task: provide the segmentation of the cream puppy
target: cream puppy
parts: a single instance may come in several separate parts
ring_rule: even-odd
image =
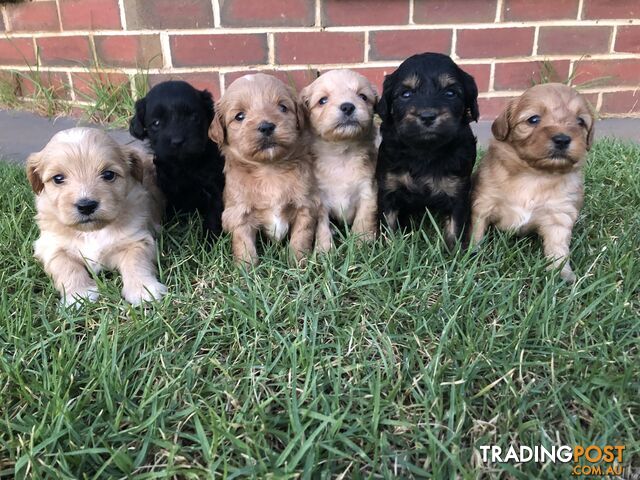
[[[312,248],[318,201],[304,115],[292,90],[275,77],[258,73],[239,78],[228,87],[216,106],[216,113],[209,130],[209,137],[218,144],[225,157],[224,211],[222,217],[223,229],[231,234],[233,254],[238,263],[257,264],[256,236],[260,231],[277,242],[289,237],[290,249],[298,261],[303,261]]]
[[[73,128],[57,133],[41,151],[33,154],[27,159],[27,176],[36,195],[37,221],[41,234],[34,245],[36,257],[43,263],[45,271],[52,277],[65,305],[70,305],[82,299],[94,301],[98,298],[97,286],[89,272],[98,273],[102,268],[119,270],[123,278],[122,296],[132,304],[162,298],[167,288],[156,279],[156,245],[154,235],[158,228],[163,206],[161,196],[154,182],[155,174],[151,157],[132,148],[120,146],[102,130],[87,128]]]
[[[569,283],[576,280],[568,261],[572,231],[583,202],[583,167],[594,136],[594,119],[586,100],[576,91],[565,85],[553,83],[532,87],[510,103],[492,125],[493,139],[473,178],[472,207],[473,241],[477,244],[482,238],[489,224],[493,224],[501,230],[510,230],[520,233],[537,232],[542,238],[545,255],[550,261],[550,268],[561,267],[560,276]]]
[[[351,70],[333,70],[325,73],[300,92],[300,101],[307,109],[313,134],[312,149],[315,159],[315,174],[318,184],[321,202],[316,233],[316,250],[327,251],[333,246],[329,219],[343,221],[352,226],[352,231],[363,240],[374,239],[377,229],[377,188],[375,180],[376,154],[373,112],[378,97],[374,88],[365,77]]]

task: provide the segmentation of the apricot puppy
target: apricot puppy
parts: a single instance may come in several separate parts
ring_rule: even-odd
[[[330,219],[343,221],[352,226],[352,231],[365,240],[374,239],[377,229],[377,186],[375,180],[376,156],[373,114],[378,95],[370,82],[363,76],[351,70],[333,70],[325,73],[300,92],[300,101],[308,111],[313,135],[312,148],[315,160],[315,173],[321,202],[316,233],[316,250],[327,251],[332,245]]]
[[[488,225],[495,224],[499,229],[515,231],[519,233],[537,232],[542,238],[545,255],[551,261],[550,268],[562,267],[560,274],[565,281],[574,282],[576,277],[569,264],[569,250],[572,231],[583,203],[583,166],[594,137],[594,119],[584,98],[570,87],[560,84],[545,84],[530,88],[520,97],[511,102],[492,125],[493,139],[474,176],[472,202],[473,241],[477,243],[481,240]]]
[[[290,233],[290,246],[299,261],[312,249],[318,203],[308,136],[304,126],[304,114],[291,90],[280,80],[263,73],[243,76],[232,83],[216,105],[216,113],[209,130],[210,138],[219,145],[225,157],[224,211],[222,217],[223,230],[232,234],[232,249],[236,261],[257,264],[256,235],[261,230],[278,242]]]
[[[135,304],[163,297],[167,288],[156,279],[156,246],[154,235],[159,226],[163,204],[160,193],[154,185],[154,171],[151,157],[132,148],[120,146],[102,130],[88,128],[73,128],[56,134],[41,151],[33,154],[27,159],[27,176],[36,195],[37,221],[41,234],[34,245],[36,257],[43,263],[45,271],[50,275],[66,306],[83,299],[93,301],[98,298],[97,285],[88,271],[96,273],[103,268],[120,270],[123,280],[122,296],[129,302]]]

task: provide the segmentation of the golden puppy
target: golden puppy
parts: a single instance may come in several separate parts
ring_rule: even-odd
[[[315,173],[321,202],[316,233],[316,247],[320,252],[331,249],[332,241],[330,218],[345,221],[360,238],[365,240],[374,239],[377,229],[377,188],[375,179],[376,155],[373,113],[377,98],[377,94],[370,82],[363,76],[351,70],[333,70],[325,73],[301,91],[300,100],[308,111],[313,134],[312,149],[315,159]]]
[[[33,154],[27,159],[27,176],[36,195],[37,219],[41,235],[34,245],[36,257],[43,263],[45,271],[51,276],[66,306],[80,299],[95,301],[98,297],[97,285],[88,271],[97,272],[103,268],[120,270],[123,278],[122,296],[132,304],[160,298],[166,293],[166,287],[156,280],[156,248],[154,232],[158,227],[162,209],[159,191],[153,185],[155,175],[151,158],[131,148],[120,146],[104,132],[90,128],[73,128],[56,134],[41,151]]]
[[[503,230],[512,230],[522,233],[535,231],[542,237],[545,255],[551,262],[550,268],[562,266],[561,277],[568,282],[576,281],[568,260],[572,230],[583,202],[583,166],[594,135],[594,119],[584,98],[570,87],[560,84],[545,84],[530,88],[520,97],[512,101],[492,125],[493,139],[488,150],[474,176],[472,202],[473,242],[480,242],[489,223]]]
[[[262,73],[240,77],[230,85],[217,104],[215,117],[210,127],[209,135],[220,147],[225,157],[224,211],[222,217],[223,230],[231,233],[233,253],[236,260],[257,264],[256,235],[260,229],[274,240],[282,240],[290,230],[290,245],[298,261],[311,250],[316,222],[317,198],[312,162],[304,122],[304,114],[291,90],[274,77]]]

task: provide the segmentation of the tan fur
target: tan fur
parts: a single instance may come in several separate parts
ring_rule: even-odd
[[[455,195],[460,187],[460,179],[457,177],[443,177],[435,178],[431,176],[417,177],[413,177],[408,173],[398,174],[388,173],[385,182],[388,189],[392,191],[400,188],[404,188],[417,193],[422,192],[426,186],[431,191],[435,193],[443,193],[450,196]]]
[[[545,255],[551,262],[550,268],[562,266],[561,277],[570,282],[576,280],[569,264],[569,246],[573,227],[583,202],[583,166],[594,135],[594,119],[584,98],[571,88],[560,84],[546,84],[530,88],[519,98],[512,101],[493,124],[494,139],[474,176],[474,189],[472,195],[472,207],[473,241],[477,243],[481,240],[488,225],[493,224],[503,230],[511,230],[521,233],[536,232],[542,237]],[[566,158],[550,158],[551,137],[562,132],[572,139]],[[530,125],[526,120],[534,115],[542,117],[537,127]],[[585,126],[578,125],[578,116],[584,120]]]
[[[313,134],[312,149],[315,160],[315,176],[318,183],[321,205],[316,232],[316,250],[327,251],[332,247],[332,236],[330,228],[330,219],[345,221],[360,240],[374,240],[377,229],[377,188],[375,180],[376,153],[375,144],[375,131],[373,123],[373,110],[378,97],[375,89],[365,77],[351,70],[333,70],[325,73],[301,91],[300,101],[308,110],[311,129]],[[339,106],[346,102],[352,103],[356,108],[351,117],[357,124],[339,125],[345,118]],[[326,97],[327,102],[320,105],[319,100]]]
[[[70,305],[81,299],[95,300],[98,296],[97,287],[88,270],[96,273],[102,269],[118,269],[123,277],[123,296],[128,302],[135,304],[161,297],[166,293],[166,287],[156,280],[156,248],[154,234],[159,227],[163,203],[161,194],[155,185],[155,170],[150,156],[133,148],[120,146],[105,133],[97,129],[85,128],[74,128],[56,134],[42,151],[32,154],[27,161],[28,177],[36,195],[37,219],[41,235],[34,245],[36,257],[43,263],[45,270],[52,278],[66,305]],[[84,197],[100,202],[89,223],[81,223],[75,204]],[[106,181],[100,176],[107,169],[117,174],[114,181]],[[53,177],[59,174],[65,175],[64,183],[58,185],[53,182]]]
[[[246,75],[233,82],[216,105],[216,116],[209,131],[210,137],[218,143],[225,157],[225,171],[224,210],[222,220],[224,230],[231,233],[233,254],[237,261],[255,264],[258,260],[255,241],[257,232],[262,230],[271,238],[278,241],[290,233],[290,246],[297,260],[301,260],[312,248],[318,205],[318,201],[308,138],[304,126],[305,116],[292,91],[276,78],[265,74]],[[262,137],[257,128],[261,121],[268,121],[277,125],[273,136],[275,143],[271,148],[261,148]],[[240,111],[246,116],[241,122],[235,118]],[[282,106],[286,107],[286,112],[281,111]]]

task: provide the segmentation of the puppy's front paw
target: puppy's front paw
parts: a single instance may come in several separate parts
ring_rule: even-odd
[[[85,290],[70,292],[63,294],[62,298],[62,302],[65,307],[70,307],[78,309],[81,308],[84,303],[89,302],[96,302],[99,297],[99,292],[97,291],[97,287],[92,287]]]
[[[577,278],[575,274],[570,267],[566,266],[561,270],[560,275],[560,277],[566,282],[571,284],[575,283],[575,282]]]
[[[315,250],[320,253],[325,253],[329,252],[332,248],[333,244],[331,236],[324,236],[322,237],[318,237],[316,240]]]
[[[167,287],[158,281],[154,280],[153,282],[149,282],[145,284],[141,284],[131,287],[123,288],[122,294],[126,301],[133,305],[138,305],[144,302],[149,302],[155,300],[160,300],[167,292]]]

